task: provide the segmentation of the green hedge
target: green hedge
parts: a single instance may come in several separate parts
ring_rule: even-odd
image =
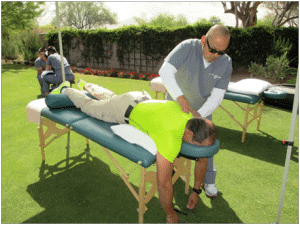
[[[117,56],[121,63],[124,53],[133,51],[141,45],[142,51],[145,55],[154,57],[157,60],[166,56],[177,44],[186,39],[191,38],[201,38],[202,35],[206,34],[210,27],[209,25],[196,24],[174,29],[168,29],[160,27],[146,26],[129,26],[111,30],[105,29],[87,30],[61,29],[64,48],[64,55],[68,56],[68,50],[77,46],[80,42],[84,45],[84,49],[82,53],[85,58],[89,57],[89,52],[92,51],[92,57],[99,60],[103,57],[104,47],[103,49],[104,41],[114,42],[118,44]],[[248,66],[253,62],[264,64],[267,57],[273,53],[274,39],[278,41],[279,37],[288,39],[293,46],[291,50],[287,55],[289,60],[295,59],[290,65],[298,68],[298,28],[291,27],[287,28],[256,27],[246,28],[239,28],[229,27],[231,34],[231,41],[228,50],[228,55],[232,58],[234,66]],[[53,30],[47,33],[48,44],[58,48],[58,37],[57,30]],[[76,37],[77,43],[71,47],[71,40]]]

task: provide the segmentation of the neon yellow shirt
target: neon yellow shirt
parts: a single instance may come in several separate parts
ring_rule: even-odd
[[[150,100],[141,103],[134,107],[130,115],[129,124],[135,127],[151,137],[156,144],[157,149],[160,154],[169,161],[173,163],[175,159],[181,150],[182,140],[186,125],[189,119],[193,117],[191,113],[187,114],[182,112],[179,104],[175,102],[171,101],[154,100]]]

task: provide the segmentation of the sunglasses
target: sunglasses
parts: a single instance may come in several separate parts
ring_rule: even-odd
[[[220,55],[224,55],[225,53],[225,51],[218,51],[214,49],[211,48],[208,41],[208,38],[206,39],[207,43],[209,52],[214,54],[217,53]]]

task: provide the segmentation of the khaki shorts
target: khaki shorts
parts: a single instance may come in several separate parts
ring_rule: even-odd
[[[129,92],[124,94],[118,95],[109,90],[94,84],[86,84],[85,89],[93,96],[99,100],[94,100],[89,97],[82,91],[70,88],[66,89],[67,90],[63,93],[68,96],[77,108],[80,108],[82,112],[86,113],[88,115],[107,122],[124,124],[128,119],[124,116],[129,106],[134,107],[140,102],[144,100],[151,99],[151,96],[145,91],[140,92],[138,91]]]

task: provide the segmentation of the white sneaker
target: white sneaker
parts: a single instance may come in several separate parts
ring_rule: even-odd
[[[216,185],[214,184],[204,184],[204,188],[207,196],[211,198],[216,198],[217,196],[218,191]]]

